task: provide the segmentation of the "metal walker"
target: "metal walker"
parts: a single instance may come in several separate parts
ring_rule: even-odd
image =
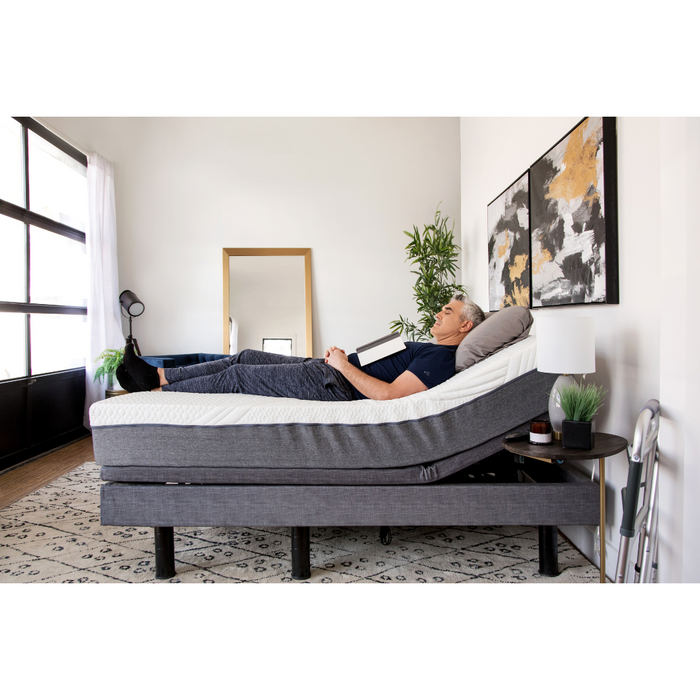
[[[623,515],[620,530],[620,542],[615,583],[643,583],[656,582],[658,570],[658,499],[659,457],[658,442],[660,415],[660,406],[658,400],[649,400],[640,413],[635,428],[633,445],[628,454],[629,466],[627,486],[622,489]],[[631,544],[637,536],[639,537],[637,561],[634,567],[633,580],[629,579],[629,552]],[[643,500],[641,508],[637,511],[640,493],[643,488]]]

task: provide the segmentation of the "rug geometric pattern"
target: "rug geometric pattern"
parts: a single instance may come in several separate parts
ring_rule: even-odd
[[[0,582],[87,583],[272,583],[291,582],[291,528],[254,527],[175,528],[175,577],[164,581],[155,580],[153,528],[101,526],[99,512],[99,467],[89,462],[0,511]],[[311,579],[302,583],[598,583],[600,571],[559,534],[559,575],[553,578],[539,575],[537,527],[393,527],[391,543],[381,544],[377,527],[315,527],[311,529]]]

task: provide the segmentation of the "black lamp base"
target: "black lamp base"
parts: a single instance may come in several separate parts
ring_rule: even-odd
[[[129,343],[133,344],[136,355],[141,356],[140,348],[139,348],[137,340],[130,334],[126,339],[126,343],[129,344]]]

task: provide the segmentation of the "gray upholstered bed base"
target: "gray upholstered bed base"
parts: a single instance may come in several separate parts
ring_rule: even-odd
[[[371,426],[249,426],[231,430],[171,428],[167,426],[121,426],[93,429],[96,461],[103,465],[101,497],[101,522],[106,525],[155,527],[157,579],[175,575],[174,527],[239,526],[292,526],[292,577],[302,579],[310,577],[310,526],[467,526],[528,525],[540,527],[540,571],[548,576],[557,574],[557,525],[596,525],[599,521],[599,493],[597,485],[567,466],[531,464],[521,465],[522,484],[516,477],[516,465],[505,469],[509,477],[475,478],[479,463],[501,451],[503,435],[526,427],[531,419],[544,413],[554,376],[531,372],[472,402],[426,420]],[[416,461],[406,462],[413,453]]]
[[[539,527],[540,573],[550,576],[557,575],[557,525],[596,525],[599,521],[599,488],[590,479],[567,465],[522,465],[520,476],[524,481],[513,480],[473,481],[469,466],[439,482],[416,485],[275,485],[107,483],[101,489],[101,522],[106,525],[154,527],[156,544],[156,578],[167,578],[175,576],[174,527],[267,526],[292,526],[292,577],[299,579],[310,578],[310,526],[459,526],[530,525]],[[474,455],[463,457],[472,464]]]
[[[102,486],[102,524],[145,526],[287,526],[293,523],[299,526],[378,526],[387,524],[396,526],[545,525],[598,524],[599,490],[595,483],[570,469],[553,466],[552,479],[568,479],[543,483],[461,483],[389,486],[268,486],[128,484],[113,483]]]

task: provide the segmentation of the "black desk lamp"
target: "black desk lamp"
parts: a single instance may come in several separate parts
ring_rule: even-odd
[[[129,335],[127,339],[127,343],[132,342],[137,355],[141,355],[137,341],[132,334],[132,319],[141,315],[145,311],[145,306],[135,294],[129,290],[124,290],[120,295],[119,299],[121,307],[126,311],[126,316],[122,310],[122,315],[129,318]]]

